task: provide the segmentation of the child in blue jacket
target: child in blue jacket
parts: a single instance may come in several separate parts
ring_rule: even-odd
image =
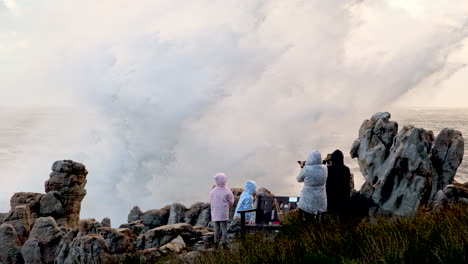
[[[248,181],[245,183],[245,187],[243,192],[241,195],[237,205],[234,217],[240,217],[240,215],[237,211],[243,210],[252,209],[253,203],[253,195],[256,191],[256,183],[253,181]],[[251,213],[246,213],[246,221],[249,221],[251,217]]]

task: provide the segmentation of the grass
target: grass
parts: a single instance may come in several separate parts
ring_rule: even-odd
[[[409,218],[396,218],[382,217],[374,219],[364,219],[338,220],[327,218],[318,223],[305,223],[294,217],[275,235],[259,232],[247,234],[244,239],[238,238],[230,246],[230,250],[221,250],[202,252],[193,262],[198,263],[304,263],[364,263],[443,263],[464,264],[468,263],[468,204],[458,204],[435,214],[421,211],[416,216]],[[181,262],[174,256],[169,262],[174,263]]]

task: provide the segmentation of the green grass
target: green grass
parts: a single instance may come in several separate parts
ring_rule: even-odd
[[[292,218],[276,235],[259,232],[247,234],[244,239],[238,238],[230,245],[230,249],[204,252],[196,259],[195,263],[330,263],[383,263],[443,263],[464,264],[468,263],[468,204],[459,204],[435,214],[422,212],[411,218],[395,218],[381,217],[373,220],[367,219],[340,221],[328,218],[319,223],[305,223],[296,218]],[[181,263],[175,258],[169,259],[171,263]]]
[[[307,224],[297,219],[293,219],[285,225],[277,236],[260,233],[247,234],[244,240],[238,239],[231,250],[204,253],[196,262],[203,263],[389,263],[457,263],[464,264],[468,263],[468,205],[460,204],[436,214],[421,212],[413,218],[394,218],[382,217],[370,221],[369,219],[341,221],[328,218],[319,223],[311,223]]]

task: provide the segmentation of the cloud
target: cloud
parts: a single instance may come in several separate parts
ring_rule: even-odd
[[[14,16],[19,16],[21,15],[21,11],[19,7],[17,5],[15,0],[3,0],[3,4],[9,9]]]

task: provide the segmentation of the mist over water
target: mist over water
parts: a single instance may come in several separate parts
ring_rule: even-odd
[[[83,203],[82,217],[111,217],[115,223],[123,223],[131,207],[138,203],[143,209],[158,208],[173,202],[191,203],[206,200],[215,173],[222,171],[228,174],[228,186],[242,186],[245,181],[251,179],[279,194],[298,195],[301,187],[293,180],[299,169],[295,162],[316,148],[324,154],[340,147],[347,154],[362,121],[385,108],[406,92],[446,68],[450,54],[457,51],[468,33],[466,4],[457,1],[447,10],[431,10],[430,18],[409,12],[406,7],[372,1],[272,1],[160,1],[65,1],[17,2],[11,15],[0,9],[1,39],[6,41],[0,48],[0,55],[8,57],[8,67],[0,67],[0,96],[3,105],[20,105],[21,110],[2,111],[2,130],[9,135],[0,143],[8,153],[0,158],[3,168],[0,209],[7,210],[9,198],[14,191],[43,191],[43,183],[47,178],[52,162],[58,159],[73,159],[84,163],[89,171],[86,197]],[[67,105],[67,108],[46,108],[47,114],[40,114],[39,105]],[[394,30],[395,25],[405,24],[405,32]]]

